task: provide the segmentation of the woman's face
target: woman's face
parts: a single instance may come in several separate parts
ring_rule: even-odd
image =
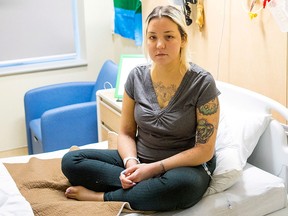
[[[157,64],[165,65],[173,63],[178,63],[180,59],[180,50],[183,43],[181,37],[177,24],[176,24],[167,17],[160,18],[156,18],[152,19],[148,25],[147,30],[147,48],[150,58]]]

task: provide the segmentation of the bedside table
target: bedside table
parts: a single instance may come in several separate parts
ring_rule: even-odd
[[[116,101],[118,100],[114,97],[115,89],[103,89],[105,90],[101,90],[97,91],[96,95],[97,99],[97,113],[98,135],[98,141],[100,142],[106,140],[107,140],[107,136],[109,131],[113,131],[114,132],[119,133],[120,124],[120,120],[122,107],[122,102]]]

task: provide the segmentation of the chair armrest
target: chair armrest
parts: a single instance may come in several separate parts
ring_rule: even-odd
[[[28,146],[29,154],[33,153],[32,150],[32,141],[30,135],[30,129],[29,125],[31,120],[40,118],[43,113],[48,110],[54,108],[70,104],[84,102],[91,101],[91,96],[95,83],[93,82],[68,82],[70,83],[65,83],[50,85],[33,89],[27,92],[24,97],[25,120],[27,141]]]
[[[42,137],[43,151],[48,152],[61,149],[69,148],[73,145],[81,146],[81,145],[98,142],[97,112],[96,107],[96,102],[86,102],[88,103],[83,103],[71,105],[53,109],[46,112],[42,115],[41,119]]]
[[[68,83],[65,83],[50,85],[33,89],[25,93],[24,100],[25,112],[28,112],[30,119],[40,118],[42,114],[47,110],[67,105],[71,104],[87,102],[90,101],[92,92],[95,84],[94,82],[72,82]]]

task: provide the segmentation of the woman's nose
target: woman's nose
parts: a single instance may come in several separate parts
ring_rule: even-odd
[[[159,39],[157,41],[157,48],[161,48],[161,49],[165,47],[165,44],[163,40]]]

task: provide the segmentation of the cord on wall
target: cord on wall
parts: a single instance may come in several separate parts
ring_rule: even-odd
[[[217,66],[216,75],[217,80],[219,80],[219,76],[220,60],[220,55],[223,39],[224,30],[224,26],[226,18],[226,5],[227,1],[225,0],[224,1],[224,10],[222,22],[222,28],[221,32],[219,45],[218,50]]]

